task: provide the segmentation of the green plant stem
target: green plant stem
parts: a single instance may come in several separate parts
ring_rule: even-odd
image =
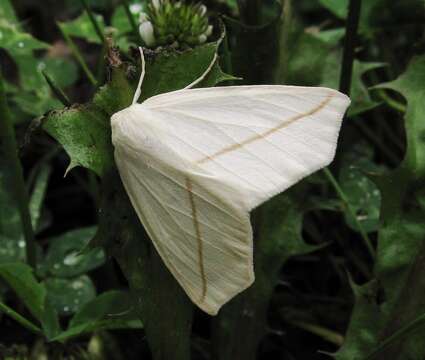
[[[285,84],[287,75],[289,54],[288,49],[288,41],[291,28],[292,24],[292,0],[283,0],[282,5],[282,12],[281,19],[282,23],[281,26],[281,30],[279,42],[280,42],[279,49],[279,57],[280,65],[276,72],[276,76],[275,83],[280,84]]]
[[[346,207],[350,215],[358,228],[365,245],[370,255],[373,260],[375,257],[375,251],[369,238],[367,234],[361,225],[356,216],[345,194],[339,185],[337,181],[331,172],[328,168],[324,168],[323,171],[325,175],[334,188],[336,192]]]
[[[26,328],[32,332],[38,335],[42,334],[42,330],[34,324],[25,318],[5,304],[1,302],[0,303],[0,311],[4,312],[4,313],[12,318]]]
[[[60,24],[61,23],[57,23],[58,28],[59,28],[62,35],[71,50],[77,61],[80,65],[83,71],[90,82],[93,86],[97,86],[97,81],[95,77],[89,68],[80,52],[79,51],[77,47],[71,38],[63,29]]]
[[[352,73],[356,43],[357,41],[357,33],[358,25],[360,17],[361,5],[361,0],[350,0],[346,27],[342,64],[339,86],[339,90],[345,94],[349,95],[351,87]]]
[[[402,113],[405,113],[407,109],[406,105],[394,99],[390,96],[388,94],[385,90],[379,88],[378,93],[382,100],[384,100],[387,105],[398,111]]]
[[[293,320],[295,321],[285,321],[293,326],[297,327],[320,337],[325,340],[338,346],[342,346],[344,341],[344,337],[340,334],[336,332],[318,325],[309,323],[303,321],[299,321]]]
[[[127,17],[135,35],[139,40],[141,45],[143,43],[143,39],[142,41],[138,28],[138,27],[130,10],[130,8],[127,0],[121,0],[122,6],[123,6]]]
[[[45,79],[51,90],[55,96],[63,105],[67,107],[71,106],[71,103],[69,99],[62,89],[58,86],[52,78],[43,70],[42,73]]]
[[[26,246],[26,260],[31,267],[35,268],[36,264],[36,247],[35,240],[29,209],[29,200],[27,191],[24,180],[22,167],[18,155],[18,149],[16,141],[14,128],[7,104],[2,74],[0,74],[0,114],[1,118],[0,123],[0,143],[2,143],[5,154],[1,155],[9,160],[11,171],[13,175],[13,186],[12,190],[19,210]]]
[[[104,46],[107,44],[106,39],[96,19],[89,6],[88,5],[86,0],[80,0],[80,1],[88,15],[90,20],[97,35]]]

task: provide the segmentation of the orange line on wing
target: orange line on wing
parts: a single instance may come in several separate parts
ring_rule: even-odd
[[[189,199],[191,207],[192,217],[195,230],[196,237],[198,245],[198,253],[200,272],[202,284],[202,289],[200,301],[202,303],[205,299],[207,288],[203,258],[203,245],[201,235],[199,221],[198,223],[197,211],[195,202],[192,190],[192,183],[190,179],[186,176],[186,188],[189,195]]]
[[[296,121],[308,116],[312,115],[319,111],[327,105],[334,94],[330,93],[319,105],[307,112],[293,116],[286,121],[271,129],[266,131],[263,133],[254,135],[239,143],[232,144],[222,149],[211,155],[207,155],[200,159],[196,161],[197,164],[201,164],[206,162],[212,160],[217,157],[235,150],[258,140],[266,137],[277,131],[278,131],[288,126]]]

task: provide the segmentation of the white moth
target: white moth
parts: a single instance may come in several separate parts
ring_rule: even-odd
[[[184,89],[151,97],[141,104],[137,103],[145,71],[143,53],[141,49],[143,70],[132,105],[112,116],[112,139],[115,149],[115,159],[121,178],[132,204],[165,264],[193,302],[208,314],[215,315],[223,304],[251,285],[254,281],[252,229],[249,216],[251,210],[332,161],[343,115],[350,102],[348,96],[328,88],[272,85],[256,86],[237,86],[190,89],[204,78],[213,66],[214,60],[202,76]]]

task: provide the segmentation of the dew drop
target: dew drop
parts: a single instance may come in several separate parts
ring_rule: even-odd
[[[43,62],[39,62],[37,66],[37,68],[40,72],[41,71],[45,70],[46,66],[47,65]]]
[[[140,4],[131,4],[129,7],[131,13],[133,14],[137,14],[142,11],[142,5]]]
[[[82,281],[76,280],[78,281],[74,281],[72,284],[72,288],[76,290],[80,289],[84,287],[84,285]]]
[[[68,266],[72,266],[77,264],[81,261],[82,257],[82,256],[77,253],[77,252],[73,252],[69,254],[64,258],[63,263]]]

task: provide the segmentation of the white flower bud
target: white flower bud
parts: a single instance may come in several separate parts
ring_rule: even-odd
[[[213,31],[213,27],[214,26],[210,25],[207,27],[207,31],[206,29],[205,34],[207,37],[211,35]]]
[[[153,46],[155,43],[154,31],[152,23],[149,21],[145,21],[139,25],[139,30],[141,37],[147,46]]]
[[[149,20],[149,16],[144,12],[140,12],[139,17],[139,23],[142,23]]]
[[[182,3],[179,1],[177,2],[176,2],[174,6],[175,6],[175,8],[179,9],[181,7]]]
[[[200,34],[202,35],[199,35],[198,40],[200,44],[202,44],[206,42],[207,38],[208,37],[204,34]]]
[[[203,16],[206,14],[207,8],[205,5],[201,5],[199,8],[199,13],[202,17]]]

